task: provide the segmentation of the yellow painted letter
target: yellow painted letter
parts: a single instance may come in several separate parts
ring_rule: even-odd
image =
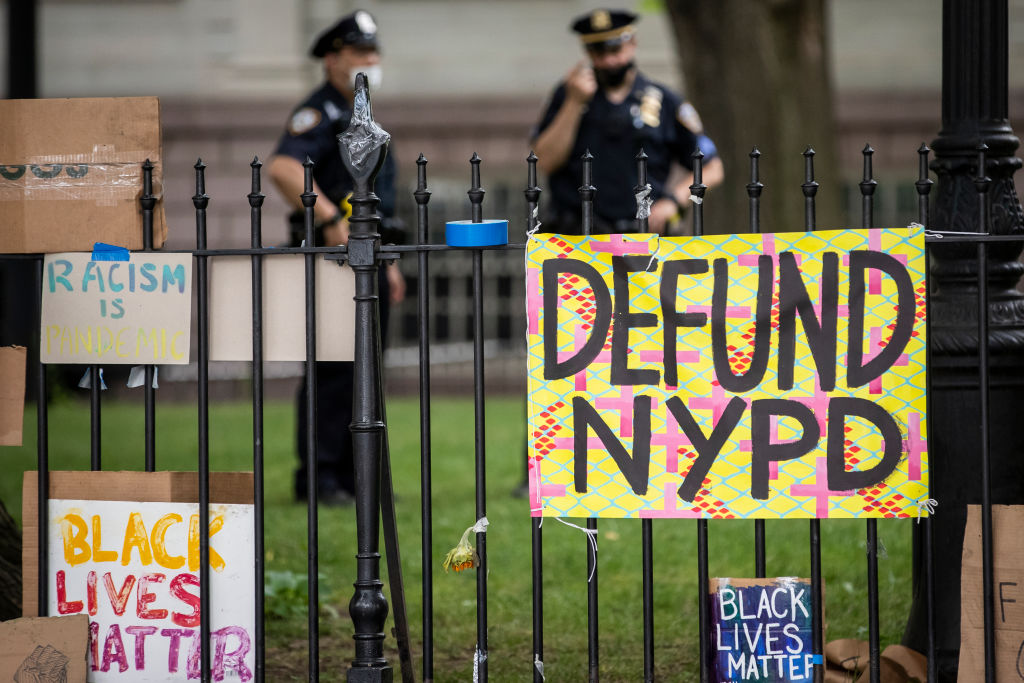
[[[127,566],[131,560],[131,550],[134,546],[139,549],[140,560],[144,566],[152,563],[153,559],[148,536],[144,524],[141,513],[137,512],[132,512],[126,526],[121,559],[121,564]]]
[[[86,541],[88,533],[88,527],[82,518],[78,514],[69,513],[60,520],[64,551],[64,557],[69,566],[73,566],[87,562],[91,556],[90,549]]]

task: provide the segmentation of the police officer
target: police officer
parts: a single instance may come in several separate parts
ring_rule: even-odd
[[[304,161],[307,157],[313,161],[313,191],[319,195],[314,208],[315,246],[346,244],[349,232],[348,218],[351,211],[347,201],[354,187],[340,155],[337,136],[348,127],[352,113],[354,81],[357,72],[366,73],[371,92],[380,84],[380,60],[376,22],[367,11],[358,10],[346,16],[318,36],[311,49],[311,57],[322,59],[325,81],[294,110],[268,167],[270,177],[294,211],[289,217],[291,244],[298,247],[304,237],[303,212],[300,196],[304,190]],[[318,407],[317,418],[318,499],[327,504],[344,504],[354,499],[354,483],[351,436],[349,430],[353,384],[353,366],[351,362],[318,362],[316,366]],[[306,378],[298,396],[297,440],[300,465],[295,476],[295,495],[300,500],[307,497],[306,446]],[[381,200],[379,210],[383,217],[382,226],[386,228],[395,210],[395,162],[389,153],[376,180],[375,192]],[[379,288],[382,331],[386,328],[388,302],[397,303],[404,298],[404,281],[396,265],[383,267]]]
[[[704,136],[700,119],[692,105],[676,93],[640,74],[635,64],[637,14],[622,10],[597,9],[576,19],[570,28],[579,35],[588,60],[579,62],[554,91],[543,115],[531,138],[541,169],[549,174],[550,206],[543,230],[579,235],[581,202],[578,191],[582,176],[582,156],[588,149],[593,155],[593,184],[597,189],[594,201],[594,233],[635,232],[637,169],[636,156],[642,147],[648,158],[648,178],[651,189],[650,231],[663,234],[670,219],[689,204],[689,186],[693,181],[693,153],[698,146],[704,153],[702,182],[709,187],[720,184],[724,171],[711,140]],[[672,174],[674,164],[681,165],[687,172]]]

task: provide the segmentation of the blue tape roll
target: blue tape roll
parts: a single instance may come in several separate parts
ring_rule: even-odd
[[[92,261],[130,261],[130,253],[128,249],[120,246],[106,244],[101,242],[95,242],[92,254]]]
[[[446,223],[446,245],[458,247],[478,247],[508,245],[508,220],[486,220],[479,223],[474,223],[470,221],[450,221]]]

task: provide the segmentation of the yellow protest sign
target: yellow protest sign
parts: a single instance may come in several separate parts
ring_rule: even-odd
[[[926,420],[925,259],[923,228],[665,238],[654,235],[533,236],[527,248],[529,472],[533,516],[735,518],[918,517],[929,494]]]

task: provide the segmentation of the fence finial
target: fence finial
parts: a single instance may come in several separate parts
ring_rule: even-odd
[[[356,75],[353,99],[353,111],[350,124],[346,130],[337,137],[342,159],[355,184],[354,194],[370,192],[373,181],[384,162],[387,153],[390,135],[377,124],[373,117],[366,75],[361,72]]]

